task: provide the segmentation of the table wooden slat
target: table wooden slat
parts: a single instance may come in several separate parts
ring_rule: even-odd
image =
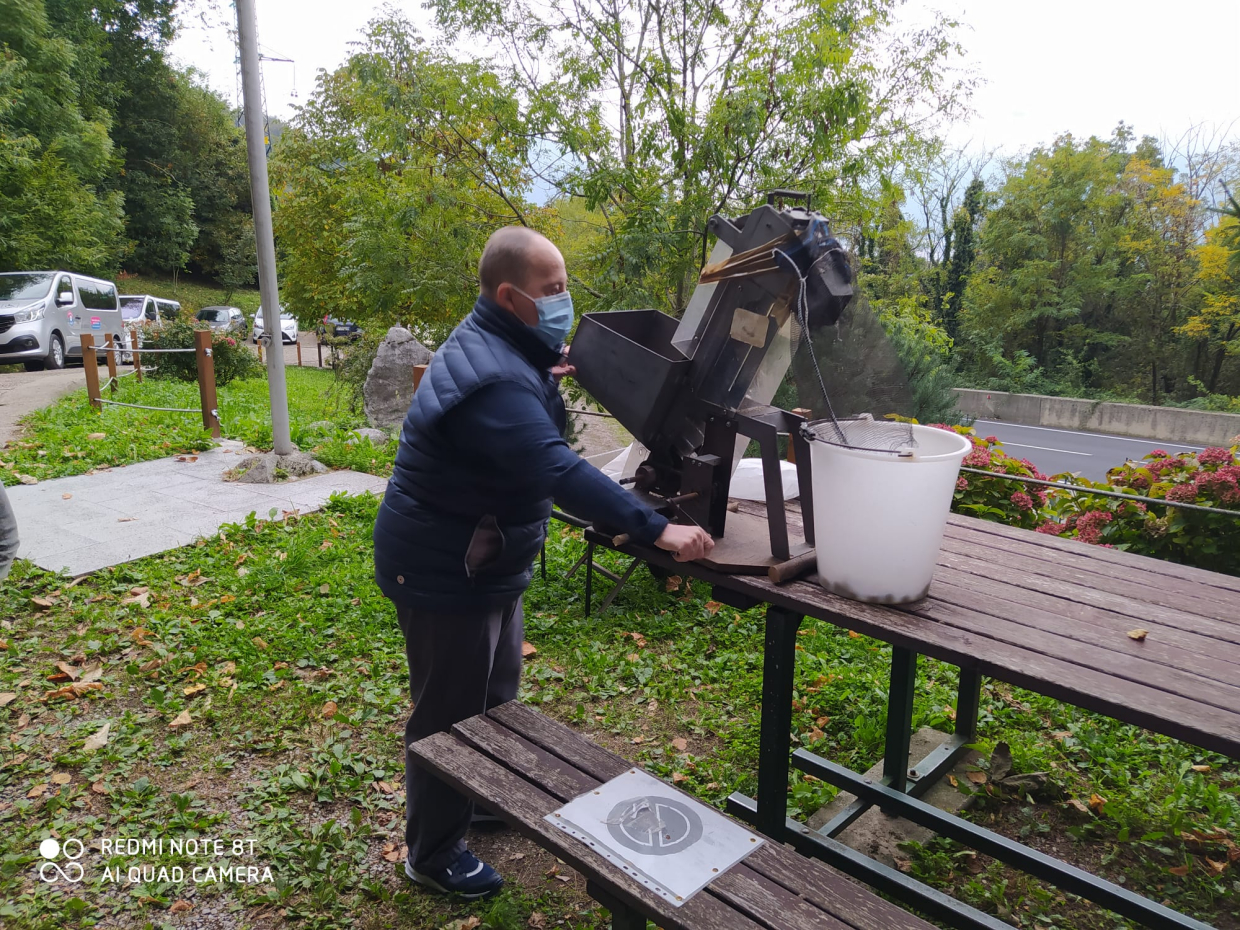
[[[1016,539],[991,533],[976,525],[964,526],[949,524],[945,533],[946,538],[993,548],[1026,559],[1031,559],[1057,566],[1066,566],[1077,572],[1088,573],[1093,580],[1100,577],[1122,584],[1130,583],[1144,587],[1153,586],[1160,592],[1207,601],[1214,607],[1229,607],[1220,618],[1240,623],[1240,619],[1232,616],[1237,593],[1220,588],[1150,570],[1149,560],[1143,557],[1129,555],[1127,561],[1104,561],[1090,557],[1088,551],[1070,552],[1038,545],[1036,541],[1041,534],[1027,534],[1025,538]],[[1099,548],[1076,542],[1078,551]]]
[[[961,527],[1015,540],[1025,545],[1051,549],[1071,557],[1079,557],[1119,566],[1138,566],[1142,570],[1240,594],[1240,578],[1173,562],[1083,543],[1078,540],[1047,535],[1011,527],[992,521],[952,514],[948,519],[948,527]]]
[[[1133,619],[1094,608],[1028,592],[1031,596],[1018,601],[1008,597],[1010,589],[998,583],[984,584],[978,579],[950,568],[940,567],[931,586],[929,599],[909,611],[933,619],[941,603],[956,605],[1109,650],[1145,658],[1228,686],[1240,682],[1240,665],[1214,654],[1218,649],[1217,641],[1166,626],[1150,624],[1148,637],[1140,643],[1127,636],[1134,628]]]
[[[1113,596],[1132,605],[1134,609],[1145,610],[1151,607],[1172,610],[1178,614],[1193,618],[1210,618],[1225,627],[1240,641],[1240,625],[1228,604],[1211,598],[1168,591],[1160,583],[1161,576],[1146,575],[1142,582],[1116,576],[1112,573],[1083,570],[1077,567],[1079,561],[1060,560],[1056,561],[1030,556],[1017,545],[999,546],[981,545],[955,537],[944,537],[941,552],[961,555],[979,562],[1017,570],[1028,577],[1049,578]]]

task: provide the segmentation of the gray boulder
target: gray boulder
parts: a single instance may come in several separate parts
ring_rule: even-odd
[[[311,454],[303,452],[296,452],[286,455],[275,455],[275,468],[284,472],[290,477],[305,477],[316,474],[325,473],[329,471],[327,467],[313,458]]]
[[[352,443],[354,439],[359,440],[369,440],[375,446],[381,446],[386,444],[389,440],[389,434],[382,430],[368,427],[364,427],[351,431],[349,443]]]
[[[374,361],[367,376],[363,389],[364,410],[371,427],[388,429],[398,426],[405,418],[413,393],[413,366],[429,363],[433,354],[414,338],[410,332],[402,327],[392,327],[380,344]]]
[[[275,455],[265,453],[246,457],[232,471],[236,481],[243,483],[250,483],[271,484],[275,479]]]

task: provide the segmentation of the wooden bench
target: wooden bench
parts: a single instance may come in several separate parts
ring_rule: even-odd
[[[612,930],[646,930],[647,918],[666,930],[932,930],[932,925],[879,897],[828,866],[769,841],[679,907],[675,907],[590,848],[546,822],[543,818],[570,800],[633,768],[629,762],[597,745],[571,729],[515,701],[456,725],[450,733],[435,734],[408,747],[415,761],[586,876],[590,895],[612,913]]]

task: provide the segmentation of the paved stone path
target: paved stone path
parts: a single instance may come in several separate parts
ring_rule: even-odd
[[[55,371],[23,372],[12,372],[0,373],[0,446],[20,433],[16,422],[28,413],[46,407],[62,396],[85,385],[85,371],[79,366]]]
[[[225,523],[241,522],[252,512],[265,519],[271,510],[308,512],[319,509],[335,491],[355,494],[368,491],[382,496],[387,479],[350,471],[336,471],[296,481],[265,485],[225,483],[221,475],[237,464],[246,453],[241,443],[226,440],[219,446],[198,454],[196,461],[181,461],[174,457],[78,476],[6,488],[16,515],[21,543],[18,555],[50,571],[62,570],[77,575],[177,548],[216,532]]]

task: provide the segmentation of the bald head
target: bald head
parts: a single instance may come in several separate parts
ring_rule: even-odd
[[[508,226],[496,230],[486,242],[479,264],[479,277],[481,293],[516,315],[529,325],[537,324],[538,314],[533,300],[565,291],[567,287],[567,276],[563,258],[556,246],[542,234],[523,226]]]
[[[531,272],[539,265],[562,263],[559,251],[545,236],[527,227],[521,226],[508,226],[496,230],[486,242],[479,264],[479,276],[482,293],[493,298],[501,283],[514,284],[524,289],[529,280]]]

